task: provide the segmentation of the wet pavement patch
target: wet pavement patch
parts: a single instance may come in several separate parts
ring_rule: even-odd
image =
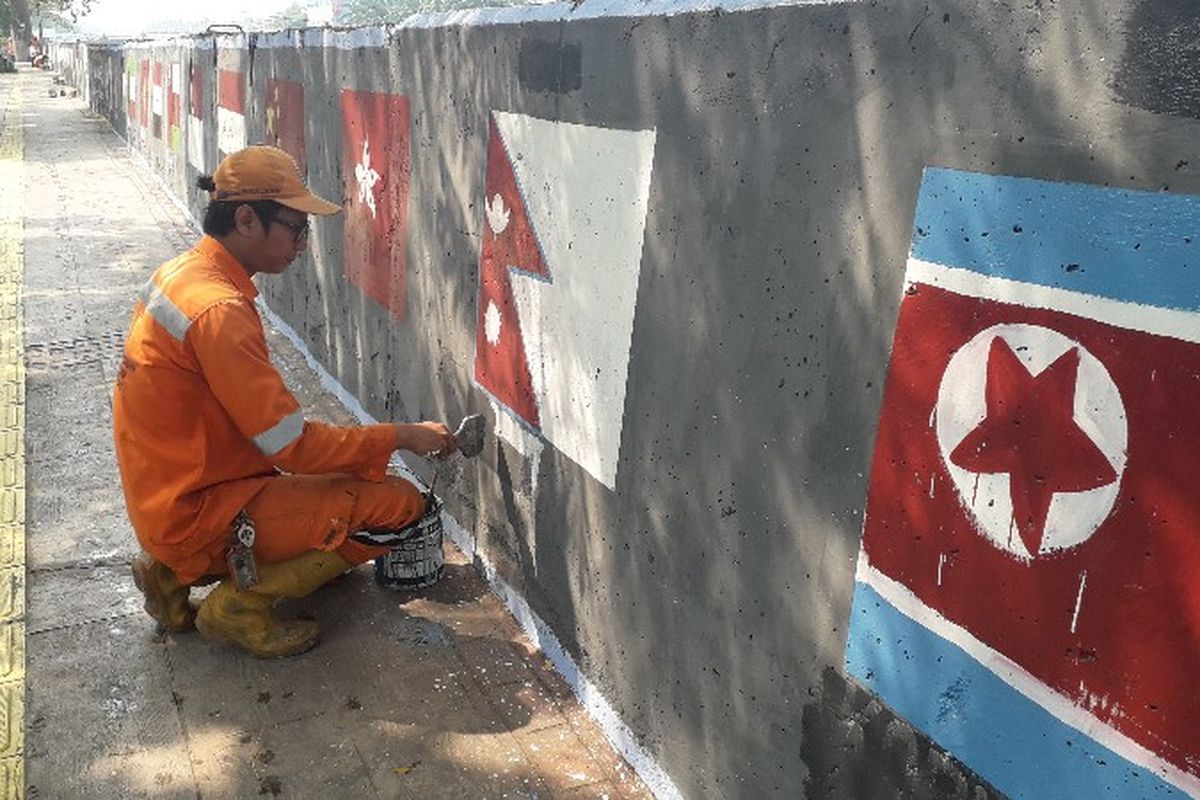
[[[397,638],[403,643],[412,647],[427,648],[446,648],[451,646],[451,641],[448,631],[445,626],[440,623],[428,620],[415,618],[401,619],[397,624]]]

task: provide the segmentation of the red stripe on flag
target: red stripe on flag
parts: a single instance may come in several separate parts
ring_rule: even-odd
[[[190,89],[189,93],[190,103],[190,114],[198,119],[204,119],[203,88],[204,84],[203,75],[203,71],[194,61],[190,66]]]
[[[241,114],[245,114],[245,104],[246,88],[243,73],[231,70],[221,69],[218,76],[218,106]]]
[[[304,93],[302,84],[292,81],[268,79],[266,86],[265,123],[266,141],[288,152],[296,161],[303,176],[307,173],[306,152],[304,124]]]
[[[149,116],[150,96],[151,90],[149,76],[150,78],[150,66],[149,61],[142,61],[140,65],[139,96],[140,118],[140,123],[142,127],[147,127],[149,123]]]
[[[182,103],[180,94],[181,88],[177,82],[183,79],[178,69],[178,64],[173,64],[171,69],[167,74],[168,78],[167,112],[169,126],[178,127],[181,114]]]

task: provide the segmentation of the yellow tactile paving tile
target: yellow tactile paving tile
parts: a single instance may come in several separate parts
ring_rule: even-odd
[[[0,800],[24,797],[24,760],[25,596],[25,465],[24,460],[25,400],[21,298],[23,270],[23,211],[20,191],[0,192],[0,585]],[[4,120],[0,132],[0,186],[21,187],[23,180],[22,98],[19,80],[8,79],[0,96]]]
[[[24,797],[24,762],[19,756],[8,759],[0,759],[0,800],[16,800]]]

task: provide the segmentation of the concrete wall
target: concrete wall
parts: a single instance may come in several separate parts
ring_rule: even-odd
[[[1189,2],[1117,1],[1006,4],[989,0],[806,4],[728,12],[655,13],[652,6],[590,14],[563,6],[418,20],[400,28],[205,38],[88,53],[90,86],[120,58],[125,104],[91,96],[197,215],[205,198],[188,188],[199,171],[212,172],[221,143],[268,140],[301,148],[309,181],[322,195],[347,202],[344,216],[315,221],[309,253],[282,278],[262,283],[267,301],[377,419],[456,418],[483,411],[496,434],[444,489],[453,516],[469,531],[487,563],[514,588],[633,733],[632,756],[646,767],[663,797],[1063,796],[1197,790],[1196,693],[1124,652],[1191,667],[1200,653],[1195,586],[1148,567],[1135,580],[1156,634],[1089,632],[1082,581],[1065,657],[1047,666],[1007,647],[1017,637],[1058,649],[1038,559],[1084,553],[1095,575],[1109,550],[1087,551],[1087,543],[1007,555],[998,546],[970,560],[985,530],[943,464],[871,460],[887,440],[930,437],[935,408],[904,405],[905,387],[938,381],[946,359],[976,333],[974,305],[931,323],[930,335],[962,327],[950,350],[890,362],[894,339],[925,341],[908,302],[930,279],[909,261],[925,235],[917,199],[946,213],[928,223],[956,242],[963,260],[995,253],[988,226],[1021,227],[985,198],[938,203],[937,177],[967,173],[1035,178],[1015,186],[1034,200],[1076,182],[1096,193],[1065,193],[1051,267],[1067,277],[1042,280],[1057,292],[1090,292],[1071,283],[1076,273],[1104,272],[1069,255],[1097,232],[1153,223],[1155,193],[1200,194],[1196,52],[1200,13]],[[1155,526],[1200,519],[1181,455],[1144,496],[1162,515],[1114,524],[1104,516],[1092,538],[1143,540],[1147,552],[1174,563],[1196,563],[1192,545]],[[928,684],[912,658],[936,647],[874,618],[872,608],[898,608],[1013,692],[998,699],[967,680]],[[1090,743],[1088,765],[1063,758],[1029,768],[1005,709],[1032,704],[1067,727],[1044,734]],[[1117,276],[1116,284],[1182,280],[1179,325],[1156,335],[1187,342],[1198,295],[1188,271]],[[917,567],[938,576],[932,589],[885,559],[889,541],[921,554],[924,533],[951,532],[945,548],[920,555]],[[1028,308],[1059,307],[1025,285],[981,282],[961,294]],[[938,595],[944,564],[962,551],[961,571],[976,599]],[[1164,441],[1185,441],[1194,411],[1165,406],[1157,411],[1173,427]],[[1128,464],[1111,486],[1126,491],[1139,458],[1129,410]],[[992,586],[989,557],[1025,570],[1012,584]],[[1186,202],[1173,215],[1182,242],[1200,218]],[[1183,386],[1197,373],[1186,358],[1161,365]],[[973,627],[969,610],[984,602],[1001,631]],[[867,499],[898,527],[865,528]],[[1138,244],[1137,234],[1107,239],[1104,254]],[[1115,677],[1096,678],[1090,664],[1115,664]],[[952,499],[927,510],[921,493]],[[1121,592],[1128,580],[1088,591]]]

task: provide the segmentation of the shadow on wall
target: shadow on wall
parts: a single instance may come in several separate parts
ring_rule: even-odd
[[[1188,0],[1138,0],[1128,20],[1125,33],[1126,52],[1110,84],[1124,103],[1156,113],[1200,119],[1200,7]]]

